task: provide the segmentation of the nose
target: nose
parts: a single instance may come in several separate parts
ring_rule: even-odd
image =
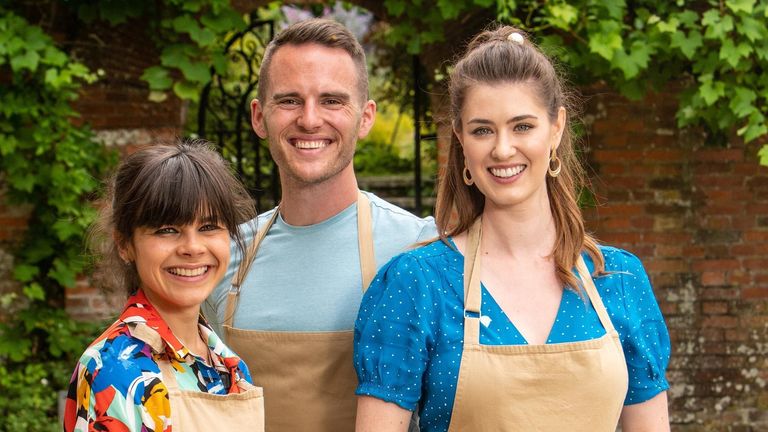
[[[195,257],[204,254],[206,250],[203,240],[197,231],[183,234],[177,250],[180,255],[191,257]]]
[[[302,108],[299,116],[297,120],[297,123],[302,129],[310,131],[317,129],[323,123],[316,103],[312,101],[306,101]]]
[[[497,160],[506,160],[514,156],[518,150],[512,136],[508,133],[500,132],[497,136],[491,154],[492,157]]]

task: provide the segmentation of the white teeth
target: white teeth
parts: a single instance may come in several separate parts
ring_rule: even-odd
[[[302,149],[315,149],[324,147],[328,144],[326,140],[309,141],[301,140],[295,140],[295,147]]]
[[[179,268],[170,268],[168,271],[173,274],[179,276],[190,277],[199,276],[207,272],[208,268],[207,266],[197,268],[193,269]]]
[[[493,175],[497,177],[506,178],[514,176],[520,173],[525,169],[525,165],[519,165],[513,168],[491,168],[490,171]]]

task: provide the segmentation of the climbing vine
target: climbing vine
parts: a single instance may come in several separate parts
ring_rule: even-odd
[[[94,138],[88,127],[76,125],[77,114],[70,106],[82,84],[93,82],[98,77],[82,64],[70,59],[40,27],[29,23],[0,3],[0,142],[0,185],[5,203],[29,210],[28,226],[14,254],[13,276],[22,286],[21,293],[5,293],[0,298],[0,367],[0,387],[4,390],[0,402],[0,430],[51,430],[51,417],[55,415],[56,390],[66,387],[66,371],[72,368],[71,358],[82,350],[85,338],[91,336],[93,327],[70,320],[63,309],[65,287],[74,286],[77,275],[82,273],[85,263],[82,252],[85,229],[94,218],[95,211],[89,201],[98,186],[98,180],[114,159]]]
[[[607,81],[627,97],[638,99],[648,92],[673,82],[683,83],[676,119],[679,127],[704,126],[712,142],[722,142],[734,131],[748,143],[768,135],[768,45],[768,0],[673,1],[643,0],[630,1],[562,0],[543,2],[535,0],[384,0],[384,6],[394,19],[389,38],[392,43],[405,47],[410,53],[417,53],[430,44],[444,39],[448,19],[460,24],[462,17],[484,8],[495,8],[497,19],[520,27],[530,32],[544,48],[554,52],[580,82]],[[760,162],[768,166],[768,144],[759,151]]]

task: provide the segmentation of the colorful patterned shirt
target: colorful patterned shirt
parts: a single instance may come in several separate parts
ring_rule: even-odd
[[[207,342],[211,352],[212,367],[202,358],[191,353],[179,340],[149,302],[141,290],[129,298],[121,315],[82,355],[72,376],[66,402],[64,428],[65,432],[99,431],[171,432],[171,410],[167,390],[157,360],[168,360],[173,367],[178,385],[181,390],[196,391],[222,395],[239,391],[236,382],[242,379],[252,381],[246,365],[221,340],[201,316],[198,324],[201,335]]]

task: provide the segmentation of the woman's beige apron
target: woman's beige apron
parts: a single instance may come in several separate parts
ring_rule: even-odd
[[[249,368],[255,383],[264,388],[266,421],[266,431],[273,432],[329,431],[336,432],[353,431],[355,423],[357,378],[353,366],[353,331],[305,332],[271,331],[259,331],[234,328],[233,323],[240,287],[256,255],[259,246],[280,212],[277,208],[272,217],[258,234],[248,251],[232,282],[232,288],[228,295],[224,326],[227,344],[245,361]],[[372,232],[372,221],[369,200],[363,193],[358,192],[357,211],[358,237],[363,292],[368,287],[376,272]]]
[[[173,368],[168,360],[160,360],[158,364],[162,374],[164,383],[168,389],[171,409],[171,420],[172,430],[176,432],[226,432],[233,431],[264,432],[264,402],[262,388],[254,386],[243,380],[237,383],[242,393],[234,393],[226,395],[221,395],[192,391],[182,391],[178,386]]]
[[[465,256],[464,275],[465,307],[464,330],[464,343],[454,404],[449,431],[587,431],[592,432],[615,431],[628,387],[628,374],[621,343],[582,258],[577,261],[578,274],[606,332],[602,338],[580,342],[537,345],[481,345],[479,341],[481,292],[480,283],[480,249],[481,223],[479,218],[470,229]],[[477,315],[468,318],[468,311]]]

